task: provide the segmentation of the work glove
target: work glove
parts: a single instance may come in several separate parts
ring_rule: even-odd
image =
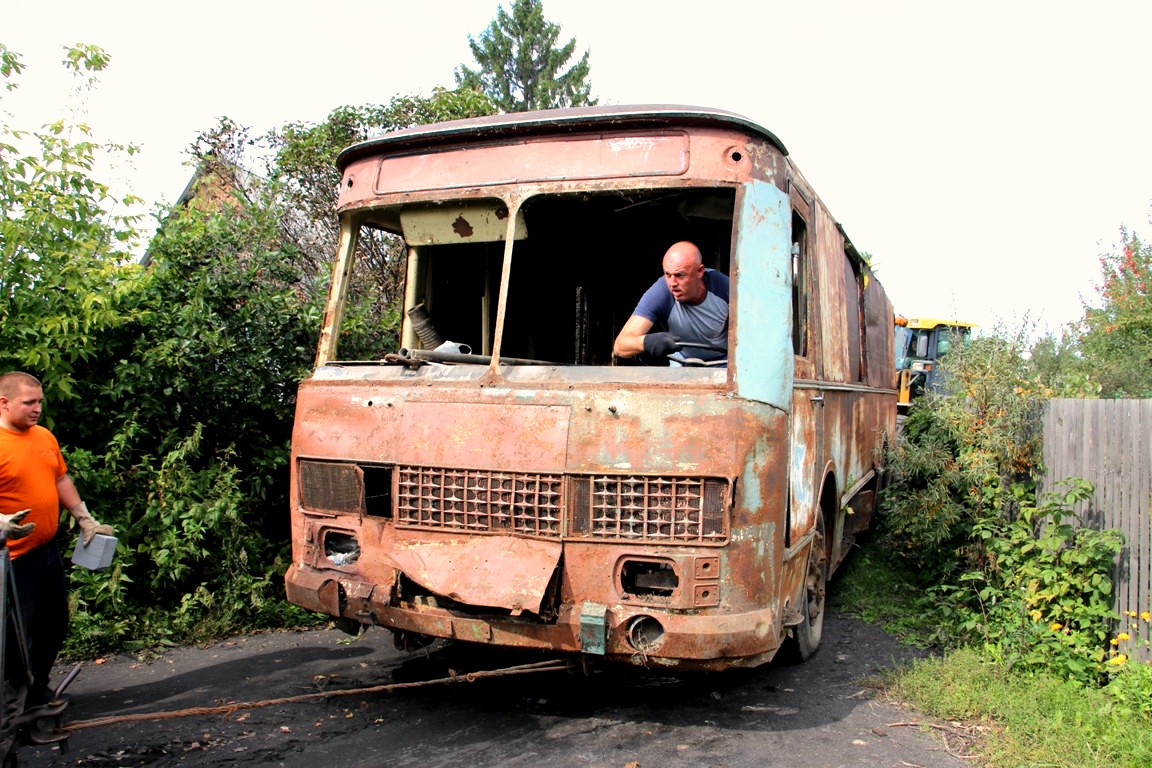
[[[659,332],[647,334],[643,337],[643,344],[644,352],[649,355],[655,357],[665,357],[679,350],[678,338],[670,333],[666,332]]]
[[[97,534],[114,535],[114,530],[110,525],[98,523],[88,511],[85,502],[81,502],[68,510],[77,522],[82,532],[83,545],[87,546]]]
[[[15,539],[24,537],[33,531],[35,527],[35,523],[21,523],[22,519],[30,512],[29,508],[15,513],[7,515],[0,515],[0,533],[6,535],[8,539]]]

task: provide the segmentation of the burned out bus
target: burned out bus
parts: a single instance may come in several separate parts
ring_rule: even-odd
[[[352,146],[340,154],[339,243],[315,368],[299,388],[291,462],[293,560],[285,580],[290,601],[351,624],[387,627],[405,649],[443,638],[684,670],[713,670],[764,663],[785,646],[804,659],[820,644],[826,584],[859,532],[868,527],[883,480],[882,446],[895,427],[893,308],[869,267],[771,132],[734,113],[694,107],[642,106],[550,110],[447,122],[402,130]],[[678,240],[697,244],[707,266],[730,277],[726,365],[613,358],[613,342],[643,293],[662,274],[661,257]],[[352,268],[363,241],[384,232],[402,241],[406,261],[399,347],[347,358],[339,348],[346,308],[358,289]]]

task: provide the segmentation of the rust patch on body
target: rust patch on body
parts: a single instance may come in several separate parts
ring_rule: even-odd
[[[465,238],[471,237],[474,231],[472,225],[465,219],[461,215],[453,221],[452,227],[455,232],[462,237]]]
[[[507,609],[515,615],[523,611],[538,612],[546,589],[560,558],[562,547],[559,542],[538,541],[510,536],[485,536],[447,542],[399,543],[386,557],[409,578],[432,592],[464,604]]]

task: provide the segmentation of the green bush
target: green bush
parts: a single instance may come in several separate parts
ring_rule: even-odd
[[[894,478],[882,501],[884,531],[892,545],[936,583],[982,556],[971,536],[975,523],[986,518],[1010,518],[1017,513],[1022,491],[1034,486],[1033,475],[1040,463],[1040,417],[1043,405],[1041,394],[1030,384],[1024,354],[1027,335],[1022,330],[1011,336],[980,338],[951,352],[940,364],[941,388],[914,402],[901,434],[890,446],[887,461]]]
[[[1152,619],[1152,613],[1146,610],[1138,614],[1134,611],[1129,611],[1122,617],[1123,623],[1110,641],[1112,646],[1108,653],[1107,668],[1110,679],[1105,689],[1123,710],[1133,712],[1152,720],[1152,661],[1139,661],[1136,655],[1142,652],[1146,658],[1149,647],[1148,641],[1137,641],[1132,638],[1137,636],[1142,624],[1147,625]]]
[[[240,195],[213,209],[188,208],[173,213],[152,243],[150,268],[136,278],[134,319],[108,342],[116,352],[94,361],[94,375],[76,383],[79,399],[61,404],[69,428],[60,434],[73,476],[97,518],[114,526],[120,539],[115,568],[105,575],[74,574],[74,633],[68,652],[204,639],[216,633],[281,623],[300,614],[286,611],[282,580],[289,538],[287,512],[288,464],[296,382],[309,370],[320,314],[320,299],[299,293],[294,255],[278,239],[278,211],[268,198],[253,202]]]
[[[1030,383],[1033,372],[1025,352],[1026,333],[981,338],[949,355],[942,363],[943,387],[914,404],[904,430],[887,457],[894,479],[885,497],[881,527],[892,548],[912,566],[933,603],[928,610],[938,627],[930,639],[946,648],[974,644],[1006,666],[1029,672],[1042,672],[1087,685],[1101,685],[1113,674],[1108,634],[1113,623],[1111,569],[1123,541],[1118,531],[1098,531],[1079,525],[1071,512],[1072,505],[1091,496],[1091,485],[1071,479],[1065,492],[1036,501],[1035,478],[1040,472],[1040,418],[1045,390]]]
[[[1110,576],[1114,558],[1123,545],[1122,535],[1114,530],[1095,531],[1072,523],[1071,505],[1091,497],[1093,487],[1084,481],[1072,481],[1066,494],[1050,494],[1041,505],[1032,505],[1030,495],[1021,495],[1018,514],[1010,517],[985,517],[977,521],[972,532],[979,558],[952,583],[940,585],[932,591],[939,597],[939,612],[948,618],[955,639],[983,645],[987,654],[1011,667],[1031,672],[1043,672],[1091,686],[1106,680],[1108,631],[1117,618],[1112,609],[1112,582]]]

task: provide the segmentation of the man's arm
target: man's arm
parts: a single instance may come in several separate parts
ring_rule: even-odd
[[[59,499],[61,506],[71,511],[75,507],[81,503],[81,498],[69,474],[64,474],[57,479],[56,484]]]
[[[92,517],[69,475],[65,474],[57,479],[56,483],[60,504],[65,507],[78,524],[82,532],[82,538],[85,545],[89,544],[96,534],[114,535],[114,529],[109,525],[101,524]]]
[[[644,336],[650,331],[654,324],[652,320],[639,315],[633,314],[628,320],[618,335],[614,343],[613,353],[616,357],[625,358],[635,357],[644,351]]]

